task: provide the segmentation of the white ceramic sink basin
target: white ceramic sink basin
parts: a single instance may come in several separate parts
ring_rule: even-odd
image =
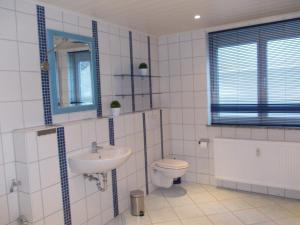
[[[87,152],[72,156],[69,159],[69,165],[73,173],[90,174],[105,172],[107,172],[118,167],[128,160],[132,152],[131,148],[127,147],[106,146],[100,147],[97,153]]]

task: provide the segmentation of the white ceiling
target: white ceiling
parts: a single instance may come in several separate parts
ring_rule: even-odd
[[[156,35],[172,33],[206,27],[217,26],[229,23],[239,22],[242,21],[292,12],[300,11],[300,0],[40,0],[40,1],[85,14],[112,22]],[[201,19],[196,21],[192,18],[196,14],[201,14]]]

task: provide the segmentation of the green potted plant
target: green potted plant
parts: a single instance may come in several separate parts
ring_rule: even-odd
[[[139,66],[140,74],[144,76],[148,75],[148,65],[147,64],[143,62],[143,64],[142,62]]]
[[[119,116],[120,112],[121,105],[119,101],[115,100],[113,101],[112,101],[110,105],[113,117],[115,117]]]

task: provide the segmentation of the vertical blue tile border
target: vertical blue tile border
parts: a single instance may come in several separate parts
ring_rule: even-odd
[[[112,169],[112,183],[113,199],[113,203],[114,217],[117,217],[119,214],[118,197],[118,193],[117,180],[117,173],[115,168],[113,171]]]
[[[135,96],[134,79],[134,69],[133,54],[133,50],[132,35],[132,31],[129,31],[129,42],[130,58],[130,67],[131,81],[132,103],[132,112],[135,112]]]
[[[96,70],[96,78],[97,96],[98,96],[97,103],[97,117],[102,117],[102,107],[101,90],[101,84],[100,71],[99,50],[98,33],[98,28],[97,21],[92,20],[92,32],[95,44],[96,66],[95,64]]]
[[[37,14],[38,35],[39,43],[39,44],[40,65],[45,62],[48,62],[47,49],[46,32],[45,11],[44,7],[39,5],[36,6]],[[41,73],[42,93],[43,100],[44,118],[44,123],[47,125],[51,125],[52,123],[51,99],[50,96],[50,80],[48,71],[44,70],[41,69]]]
[[[115,168],[113,171],[112,169],[112,185],[113,203],[114,217],[118,216],[119,214],[118,199],[118,195],[117,178],[117,172]],[[114,122],[113,118],[109,118],[109,137],[110,145],[115,145],[114,130]]]
[[[160,113],[160,125],[161,141],[161,157],[163,160],[164,156],[164,146],[163,139],[164,141],[163,132],[163,112],[161,108]]]
[[[65,144],[65,140],[64,127],[60,127],[56,129],[58,130],[57,131],[58,150],[59,160],[60,174],[61,182],[62,200],[63,204],[64,220],[64,224],[66,225],[70,225],[72,224],[71,219],[71,212],[69,194],[68,174],[67,167],[66,151]]]
[[[146,192],[147,196],[149,194],[149,190],[148,173],[148,168],[147,151],[147,135],[146,130],[147,132],[146,125],[146,120],[145,113],[142,113],[143,127],[144,146],[144,156],[145,172],[145,176]]]
[[[151,47],[150,36],[147,36],[148,52],[148,58],[149,74],[149,84],[150,100],[150,109],[154,108],[153,107],[152,92],[152,79],[151,75],[152,77],[151,62]]]

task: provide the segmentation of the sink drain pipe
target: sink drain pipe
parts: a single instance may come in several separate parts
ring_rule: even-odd
[[[95,181],[96,183],[96,185],[99,191],[103,192],[107,190],[107,173],[98,173],[94,175],[90,174],[85,174],[83,175],[85,179],[88,179],[90,181]],[[101,176],[102,178],[102,183],[101,180]]]

